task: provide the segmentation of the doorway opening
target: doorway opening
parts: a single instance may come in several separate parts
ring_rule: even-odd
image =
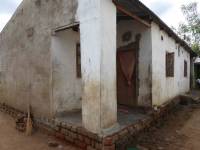
[[[133,107],[137,106],[138,100],[138,89],[137,91],[138,85],[137,81],[138,77],[138,59],[139,43],[139,39],[134,42],[131,43],[126,46],[121,47],[117,49],[117,96],[118,104],[121,105]]]
[[[82,86],[81,63],[81,57],[80,40],[79,23],[73,23],[68,25],[59,27],[54,30],[54,34],[52,37],[51,49],[52,71],[52,107],[55,118],[59,120],[59,121],[71,123],[78,125],[82,125]]]

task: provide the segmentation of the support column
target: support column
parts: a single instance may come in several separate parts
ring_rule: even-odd
[[[95,133],[101,133],[102,129],[109,128],[116,124],[117,120],[117,109],[116,86],[116,22],[116,8],[112,1],[113,0],[79,0],[79,6],[78,11],[80,23],[81,47],[81,57],[82,71],[83,89],[82,114],[83,124],[85,128]]]

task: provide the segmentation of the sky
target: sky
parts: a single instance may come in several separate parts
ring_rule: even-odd
[[[180,22],[184,22],[185,20],[183,15],[181,11],[181,6],[187,4],[191,3],[192,2],[198,2],[198,11],[200,11],[200,0],[141,0],[141,1],[158,15],[169,27],[173,27],[177,28]]]
[[[199,3],[198,7],[200,11],[200,0],[141,0],[142,2],[152,10],[169,26],[178,27],[179,22],[184,22],[184,18],[182,14],[180,9],[181,5],[190,3],[191,2],[195,2],[193,1],[199,2]],[[22,0],[0,0],[0,32],[9,20]]]

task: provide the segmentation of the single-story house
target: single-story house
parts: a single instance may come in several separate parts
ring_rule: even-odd
[[[200,86],[200,81],[199,83],[200,79],[199,81],[200,77],[200,57],[198,57],[194,59],[194,77],[193,84],[195,88],[199,88]]]
[[[66,116],[71,113],[69,121],[76,121],[76,115],[80,115],[82,126],[91,132],[99,134],[118,125],[118,110],[122,107],[132,109],[136,109],[137,107],[156,108],[166,103],[175,97],[190,90],[190,85],[192,58],[196,55],[187,44],[174,33],[162,20],[143,4],[138,0],[24,0],[20,5],[8,23],[0,34],[0,102],[6,104],[22,111],[26,111],[29,104],[31,106],[33,115],[36,117],[57,118],[61,117],[68,121]]]

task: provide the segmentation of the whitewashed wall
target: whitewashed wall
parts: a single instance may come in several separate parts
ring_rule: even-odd
[[[52,43],[51,47],[52,55],[52,84],[53,92],[52,90],[53,98],[53,108],[56,113],[64,112],[68,111],[72,111],[76,109],[81,109],[81,97],[82,93],[81,84],[81,78],[77,78],[76,73],[76,44],[79,43],[80,39],[80,34],[70,29],[57,33],[55,36],[52,37]]]
[[[52,107],[53,99],[52,100],[51,65],[51,53],[50,49],[51,43],[51,32],[54,28],[72,23],[74,22],[77,8],[77,0],[24,0],[18,8],[13,16],[0,34],[0,58],[1,56],[0,62],[1,66],[0,67],[0,102],[5,103],[22,111],[27,111],[27,105],[30,104],[33,112],[35,116],[53,117]]]
[[[140,48],[139,51],[139,91],[138,104],[142,106],[150,106],[151,104],[151,81],[152,79],[151,74],[152,54],[151,32],[151,28],[148,28],[141,24],[135,21],[131,20],[129,21],[120,21],[117,25],[117,46],[118,48],[130,44],[130,43],[135,41],[135,37],[137,34],[141,34]],[[128,32],[129,30],[132,34],[132,38],[131,40],[127,42],[123,42],[122,37],[124,33]]]
[[[167,34],[162,30],[160,30],[159,26],[154,23],[152,23],[152,93],[153,105],[160,105],[175,97],[182,93],[189,91],[190,87],[190,54],[181,47],[180,50],[180,56],[178,56],[178,48],[179,44],[176,43],[174,39]],[[174,77],[166,77],[166,52],[174,52],[175,54],[175,59],[174,64],[175,62],[174,71]],[[187,62],[188,76],[184,78],[184,60],[188,61]],[[163,41],[161,40],[161,36],[163,36]]]
[[[82,64],[83,93],[82,114],[82,118],[84,127],[89,130],[93,132],[100,133],[102,129],[108,128],[116,124],[117,118],[116,88],[116,13],[116,7],[111,0],[79,0],[78,16],[80,23],[81,50],[82,58],[81,62]]]

